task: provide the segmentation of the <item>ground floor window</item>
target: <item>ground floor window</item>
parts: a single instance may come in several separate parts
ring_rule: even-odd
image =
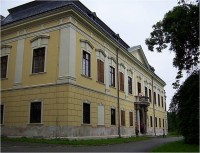
[[[3,124],[4,114],[4,105],[1,105],[1,124]]]
[[[116,125],[116,112],[114,108],[111,108],[111,125]]]
[[[125,126],[125,111],[123,110],[121,110],[121,125],[124,126]]]
[[[133,126],[133,112],[129,112],[130,125],[131,126]]]
[[[150,127],[153,127],[153,123],[152,116],[150,116]]]
[[[90,124],[90,104],[88,103],[83,103],[83,123],[86,124]]]
[[[98,125],[104,125],[104,106],[100,105],[98,107]]]
[[[42,106],[42,103],[40,102],[31,102],[30,109],[30,123],[41,123],[41,114],[42,108],[41,110]]]

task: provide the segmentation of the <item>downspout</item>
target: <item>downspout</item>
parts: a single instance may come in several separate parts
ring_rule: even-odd
[[[119,73],[118,60],[119,49],[117,48],[116,50],[117,54],[116,59],[117,57],[117,96],[118,110],[118,131],[119,139],[121,137],[120,124],[120,109],[119,96]]]
[[[154,124],[154,133],[156,137],[155,123],[155,107],[154,103],[155,105],[154,92],[153,83],[153,79],[154,79],[152,75],[152,93],[153,97],[152,95],[153,108],[153,112]]]

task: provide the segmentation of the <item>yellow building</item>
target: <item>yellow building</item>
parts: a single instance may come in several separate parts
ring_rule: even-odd
[[[120,136],[124,137],[136,135],[137,131],[141,134],[154,135],[158,135],[163,134],[163,129],[167,134],[167,123],[165,93],[164,88],[165,82],[156,75],[153,68],[149,64],[145,56],[141,46],[130,47],[115,33],[92,12],[79,1],[35,1],[10,9],[9,14],[2,22],[1,32],[2,36],[1,41],[1,134],[8,136],[45,137],[87,138],[100,137],[113,137]]]

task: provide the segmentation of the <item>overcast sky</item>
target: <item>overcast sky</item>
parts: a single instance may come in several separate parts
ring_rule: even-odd
[[[165,13],[172,9],[173,7],[177,5],[177,0],[79,0],[92,11],[96,13],[99,18],[112,29],[115,33],[119,33],[120,36],[130,47],[138,45],[141,45],[143,49],[149,63],[151,65],[155,68],[155,73],[162,79],[166,82],[165,90],[167,97],[167,108],[175,92],[175,91],[172,87],[172,83],[174,82],[177,71],[172,65],[174,54],[166,49],[163,53],[150,52],[145,44],[145,39],[149,37],[152,30],[152,25],[159,21],[163,19]],[[4,16],[9,15],[7,10],[14,7],[26,3],[32,0],[1,0],[1,5],[0,14]]]

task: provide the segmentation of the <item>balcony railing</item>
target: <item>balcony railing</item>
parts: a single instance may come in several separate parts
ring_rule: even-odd
[[[135,96],[135,103],[140,104],[146,105],[150,105],[149,98],[150,97],[139,95],[141,96]]]

